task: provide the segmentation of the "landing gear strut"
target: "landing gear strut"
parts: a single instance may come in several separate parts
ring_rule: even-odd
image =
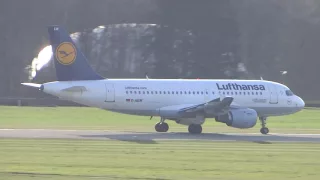
[[[261,133],[264,134],[268,134],[269,132],[269,130],[266,126],[266,117],[259,117],[259,119],[261,122],[262,128],[260,130]]]
[[[167,132],[169,128],[168,124],[164,122],[165,120],[165,118],[161,117],[161,118],[160,122],[155,125],[155,130],[158,132]]]
[[[188,129],[189,133],[194,134],[200,134],[202,131],[202,126],[198,124],[192,124],[190,125],[189,125]]]

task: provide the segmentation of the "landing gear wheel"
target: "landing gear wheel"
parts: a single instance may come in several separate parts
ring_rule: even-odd
[[[164,122],[161,123],[161,122],[157,123],[155,126],[155,130],[158,132],[167,132],[169,128],[168,124]]]
[[[261,128],[260,131],[262,134],[268,134],[269,133],[269,129],[265,127],[263,128]]]
[[[192,125],[189,125],[188,129],[189,133],[194,134],[198,134],[202,133],[202,126],[200,125],[194,124],[190,124]]]
[[[268,134],[269,132],[269,130],[266,126],[266,117],[259,117],[259,119],[261,122],[262,128],[260,130],[261,133],[264,134]]]

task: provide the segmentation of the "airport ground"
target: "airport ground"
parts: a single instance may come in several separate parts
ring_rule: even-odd
[[[247,141],[242,138],[238,140],[232,140],[240,134],[259,133],[259,123],[254,129],[241,130],[228,127],[211,119],[204,124],[204,135],[194,139],[185,137],[190,137],[185,126],[168,121],[170,128],[168,133],[158,133],[154,133],[154,124],[158,121],[157,117],[151,120],[147,117],[132,116],[119,114],[92,108],[61,107],[57,108],[39,107],[9,107],[1,106],[0,111],[0,128],[7,132],[13,129],[20,129],[19,132],[29,131],[27,129],[43,129],[35,132],[34,137],[21,135],[20,138],[0,137],[0,179],[149,179],[211,179],[250,179],[268,180],[273,179],[320,179],[320,141],[309,142],[297,141],[282,142],[271,139],[260,141]],[[307,134],[320,134],[320,109],[314,108],[304,110],[298,114],[280,117],[276,117],[268,119],[268,126],[272,133]],[[112,132],[119,132],[130,134],[131,138],[135,136],[142,137],[135,132],[143,133],[145,137],[157,137],[150,141],[150,139],[102,138],[93,139],[79,138],[61,138],[65,136],[36,138],[37,134],[42,137],[42,132],[57,133],[51,129],[69,130],[78,130],[82,133],[86,132],[90,133],[97,132],[108,135]],[[231,141],[224,141],[223,134],[230,134],[224,136],[232,136]],[[169,139],[173,137],[184,137],[183,140]],[[68,135],[75,131],[60,131]],[[210,137],[216,140],[210,142]]]

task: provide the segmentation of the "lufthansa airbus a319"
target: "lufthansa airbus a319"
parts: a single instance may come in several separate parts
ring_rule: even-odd
[[[165,120],[172,120],[179,124],[188,126],[188,131],[193,134],[198,134],[202,132],[202,125],[207,118],[213,118],[218,122],[224,123],[228,126],[236,128],[250,128],[254,127],[259,119],[262,125],[260,132],[263,134],[268,134],[269,130],[266,126],[267,117],[293,114],[303,109],[305,105],[304,101],[296,95],[286,86],[280,83],[262,80],[239,80],[217,79],[208,80],[174,79],[107,79],[99,75],[91,68],[83,54],[70,37],[70,35],[61,26],[50,26],[48,29],[56,72],[57,81],[42,84],[28,83],[21,83],[25,85],[38,88],[42,91],[60,98],[81,104],[120,113],[145,116],[157,116],[161,119],[155,126],[156,132],[167,132],[169,127]]]

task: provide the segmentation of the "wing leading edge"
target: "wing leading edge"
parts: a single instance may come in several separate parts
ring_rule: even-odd
[[[219,115],[227,113],[230,109],[231,107],[231,103],[232,103],[234,98],[230,97],[225,97],[224,99],[220,100],[220,98],[215,99],[206,103],[204,103],[188,107],[178,110],[178,113],[182,115],[184,114],[197,113],[203,113],[213,115]]]

